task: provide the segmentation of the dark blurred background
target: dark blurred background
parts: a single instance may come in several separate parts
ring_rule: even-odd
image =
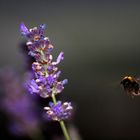
[[[50,39],[52,43],[55,47],[53,52],[55,59],[60,51],[65,51],[65,60],[61,63],[60,68],[62,71],[62,78],[69,78],[69,83],[61,96],[63,96],[64,100],[72,101],[75,106],[75,113],[73,123],[78,129],[83,140],[93,140],[95,139],[100,140],[109,139],[113,140],[118,139],[129,139],[131,140],[140,139],[140,97],[132,98],[126,95],[119,83],[123,76],[130,75],[140,77],[140,0],[60,0],[0,0],[0,7],[0,67],[9,66],[13,67],[22,75],[25,70],[26,60],[21,52],[20,45],[24,41],[19,31],[19,26],[22,21],[30,28],[38,25],[44,23],[47,25],[46,34]],[[2,117],[0,121],[1,123],[1,127],[0,134],[6,136],[7,132],[3,132],[3,126],[4,128]]]

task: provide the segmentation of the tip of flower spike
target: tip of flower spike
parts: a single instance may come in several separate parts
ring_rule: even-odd
[[[21,34],[26,36],[29,32],[28,28],[27,28],[23,22],[21,22],[20,27]]]
[[[63,85],[64,85],[68,83],[68,79],[65,79],[62,81]]]
[[[41,28],[43,30],[45,30],[46,26],[45,24],[42,24],[38,27]]]

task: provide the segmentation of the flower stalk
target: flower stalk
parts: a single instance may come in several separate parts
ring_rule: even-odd
[[[57,101],[55,96],[63,91],[65,83],[66,85],[68,81],[69,80],[65,79],[59,82],[59,77],[61,73],[57,66],[64,58],[64,52],[60,52],[55,62],[52,61],[53,57],[51,54],[51,50],[52,51],[54,47],[53,46],[48,38],[44,36],[45,25],[41,24],[39,27],[35,27],[31,29],[29,29],[23,24],[25,23],[21,23],[20,28],[21,33],[27,38],[27,46],[29,51],[29,55],[30,55],[35,58],[36,61],[32,63],[32,69],[34,74],[34,78],[33,79],[28,81],[26,85],[30,93],[33,94],[35,93],[39,95],[43,98],[47,98],[51,97],[53,102],[49,102],[49,107],[44,107],[44,111],[45,110],[47,115],[47,119],[59,122],[66,140],[70,140],[70,137],[67,130],[65,125],[64,120],[68,119],[71,116],[73,107],[72,107],[70,102],[66,102],[62,103],[61,101]]]
[[[66,128],[64,121],[60,120],[62,121],[59,121],[61,128],[63,132],[64,136],[66,140],[70,140],[70,137]]]

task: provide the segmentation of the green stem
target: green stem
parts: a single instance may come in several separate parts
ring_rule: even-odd
[[[70,140],[70,137],[66,128],[64,121],[60,120],[62,121],[59,121],[60,125],[66,140]]]
[[[54,92],[53,94],[52,92],[52,99],[54,104],[58,103],[57,102],[55,96]]]
[[[64,136],[66,140],[70,140],[70,136],[69,135],[66,127],[64,121],[60,120],[62,121],[59,121],[61,128],[63,132]],[[53,103],[56,104],[57,103],[54,92],[52,95],[52,97]]]

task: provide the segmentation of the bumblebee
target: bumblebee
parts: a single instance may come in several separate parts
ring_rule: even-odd
[[[125,76],[120,83],[121,84],[123,85],[125,91],[133,96],[137,96],[140,95],[140,86],[138,82],[138,80],[137,80],[133,77],[129,76]]]

